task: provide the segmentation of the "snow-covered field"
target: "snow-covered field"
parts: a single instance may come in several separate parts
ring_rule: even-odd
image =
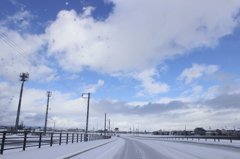
[[[240,159],[240,141],[234,140],[232,144],[229,140],[219,142],[200,140],[201,141],[195,140],[164,140],[144,139],[140,139],[131,135],[121,135],[121,137],[112,137],[111,139],[103,140],[99,140],[87,142],[69,144],[67,145],[56,145],[52,147],[44,147],[40,149],[36,148],[27,149],[26,151],[16,150],[12,151],[8,151],[0,156],[1,159],[64,159],[87,159],[108,159],[117,158],[123,147],[125,147],[126,142],[125,138],[134,142],[138,143],[140,142],[148,146],[162,154],[166,156],[170,159],[184,159],[188,158],[192,159],[197,158],[210,159],[208,158],[215,159],[227,158],[232,159]],[[142,155],[141,159],[145,158]]]

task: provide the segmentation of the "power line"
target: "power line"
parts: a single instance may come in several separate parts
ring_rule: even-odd
[[[57,80],[56,77],[58,76],[56,76],[49,71],[47,70],[33,58],[28,54],[19,46],[4,33],[1,30],[0,33],[0,38],[13,49],[22,56],[26,59],[34,66],[37,68],[43,73],[47,76],[51,76],[56,79],[56,82],[61,85],[67,89],[77,93],[78,92],[74,90],[74,89],[67,85],[63,82],[61,80]]]

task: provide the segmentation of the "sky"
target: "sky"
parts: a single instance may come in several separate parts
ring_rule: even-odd
[[[104,129],[104,114],[106,113],[112,129],[117,127],[121,130],[129,131],[137,128],[141,131],[172,130],[193,129],[197,127],[202,127],[206,129],[240,129],[240,71],[239,67],[240,33],[240,0],[157,0],[144,1],[140,0],[131,0],[127,1],[115,0],[41,0],[1,0],[0,5],[0,68],[0,125],[15,125],[18,104],[21,85],[19,78],[20,73],[29,73],[29,80],[25,82],[21,106],[20,121],[27,126],[44,126],[47,101],[46,91],[51,91],[52,95],[49,102],[48,126],[53,127],[55,122],[56,128],[77,128],[86,129],[87,99],[82,97],[82,93],[91,93],[90,98],[89,130]]]

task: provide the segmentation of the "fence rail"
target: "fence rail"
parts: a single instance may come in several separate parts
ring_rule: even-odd
[[[66,132],[54,133],[56,132],[45,133],[41,132],[37,133],[25,132],[18,133],[14,132],[2,131],[4,132],[0,132],[1,137],[0,138],[0,154],[3,154],[4,151],[9,150],[17,149],[21,149],[24,151],[29,147],[36,147],[40,148],[43,146],[47,145],[52,146],[55,144],[59,145],[64,144],[73,143],[84,142],[102,139],[108,139],[111,137],[109,136],[104,136],[96,134],[87,134],[72,132],[70,133]]]
[[[222,140],[228,140],[232,143],[233,140],[240,140],[240,137],[224,136],[162,136],[158,137],[160,136],[155,137],[139,136],[136,137],[140,138],[144,138],[159,139],[170,139],[174,140],[172,139],[178,140],[176,139],[180,140],[180,139],[184,140],[184,139],[188,140],[191,139],[189,140],[193,139],[191,140],[195,139],[199,139],[197,140],[204,139],[206,142],[209,139],[211,139],[215,141],[216,143],[216,139],[219,143],[221,139]]]

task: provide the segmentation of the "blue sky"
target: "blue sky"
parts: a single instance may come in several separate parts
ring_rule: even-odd
[[[0,5],[1,14],[0,21],[0,44],[1,48],[0,95],[1,125],[14,125],[15,121],[21,83],[18,79],[21,72],[28,72],[30,76],[29,81],[25,83],[20,120],[27,125],[43,125],[46,105],[46,91],[53,91],[50,101],[49,127],[55,122],[58,127],[72,127],[85,128],[86,114],[86,100],[81,98],[82,93],[91,92],[90,127],[101,129],[103,125],[104,113],[108,113],[108,118],[112,121],[111,126],[126,130],[140,123],[140,130],[178,129],[199,127],[228,128],[239,127],[240,113],[240,81],[239,70],[240,28],[239,17],[240,1],[216,0],[206,1],[172,0],[147,1],[132,0],[125,2],[117,0],[71,0],[67,1],[59,0],[43,1],[17,0],[1,0]]]

